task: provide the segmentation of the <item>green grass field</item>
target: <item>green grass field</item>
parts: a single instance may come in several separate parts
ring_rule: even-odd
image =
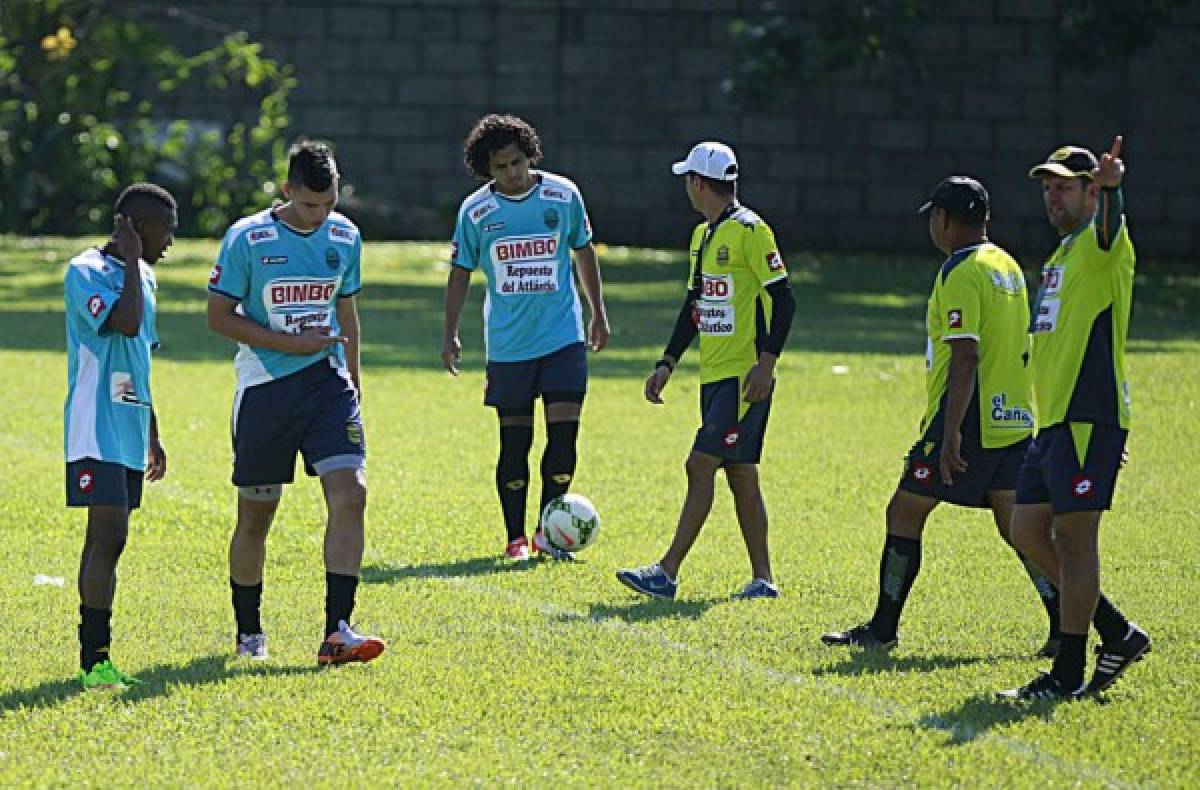
[[[269,543],[263,611],[273,660],[253,668],[235,663],[225,556],[233,514],[228,423],[233,384],[232,345],[208,333],[202,316],[213,243],[181,241],[159,268],[161,352],[155,367],[155,400],[170,465],[168,480],[149,488],[121,564],[114,622],[114,658],[147,683],[120,696],[76,692],[76,569],[85,516],[63,507],[61,439],[65,373],[61,284],[63,265],[85,242],[0,238],[0,495],[5,566],[0,640],[7,646],[0,685],[0,785],[272,785],[367,782],[389,785],[770,786],[1196,786],[1200,779],[1199,505],[1200,275],[1145,265],[1139,279],[1131,341],[1136,423],[1115,509],[1103,526],[1104,589],[1155,638],[1155,650],[1101,702],[1025,707],[993,702],[993,690],[1027,680],[1046,663],[1031,658],[1044,636],[1044,616],[1026,577],[983,513],[940,508],[926,532],[925,561],[902,626],[902,645],[887,658],[835,651],[818,643],[820,631],[860,623],[873,607],[884,509],[923,407],[923,315],[937,256],[899,261],[792,254],[789,259],[800,309],[783,359],[762,472],[781,600],[733,604],[727,597],[748,579],[748,566],[726,490],[683,571],[679,601],[646,603],[613,580],[615,568],[656,560],[669,538],[683,494],[683,464],[697,421],[695,361],[686,361],[656,408],[641,399],[641,382],[669,333],[686,268],[680,254],[608,250],[603,259],[613,334],[611,348],[594,357],[575,489],[596,501],[604,521],[599,542],[573,566],[538,564],[516,569],[499,562],[503,531],[492,487],[496,418],[483,407],[478,282],[463,327],[466,375],[452,380],[438,363],[445,245],[370,244],[363,296],[365,418],[370,449],[368,539],[356,621],[389,641],[388,653],[370,665],[318,673],[314,662],[322,621],[322,500],[313,480],[289,488]],[[38,574],[65,579],[63,586],[34,583]]]

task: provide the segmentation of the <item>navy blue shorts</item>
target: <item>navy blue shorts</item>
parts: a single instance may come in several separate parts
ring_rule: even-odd
[[[488,362],[486,368],[485,405],[501,409],[522,409],[530,407],[539,395],[549,393],[577,395],[580,403],[587,389],[588,374],[585,344],[580,342],[571,344],[547,355],[531,360],[512,362]]]
[[[700,400],[702,423],[693,444],[693,450],[719,457],[726,463],[742,463],[757,464],[760,460],[773,394],[765,400],[751,404],[744,402],[740,379],[736,376],[700,385]]]
[[[1055,514],[1074,512],[1108,510],[1111,506],[1128,430],[1117,427],[1075,422],[1055,425],[1040,431],[1029,448],[1019,472],[1016,500],[1017,504],[1033,504],[1050,503]]]
[[[66,464],[66,498],[68,507],[117,506],[133,511],[140,506],[142,495],[144,472],[131,469],[121,464],[85,458]]]
[[[952,472],[953,485],[947,486],[942,482],[939,469],[940,459],[940,441],[932,441],[924,438],[913,445],[906,457],[904,469],[898,488],[907,492],[966,507],[991,507],[987,494],[993,490],[1014,490],[1017,486],[1018,472],[1031,439],[1026,438],[1010,446],[999,448],[982,448],[978,438],[963,431],[960,455],[967,464],[967,472]]]
[[[297,451],[303,454],[306,473],[312,476],[347,468],[364,468],[366,449],[357,393],[348,375],[331,367],[326,359],[293,374],[243,390],[235,400],[232,419],[234,459],[233,484],[239,486],[273,485],[293,482]]]

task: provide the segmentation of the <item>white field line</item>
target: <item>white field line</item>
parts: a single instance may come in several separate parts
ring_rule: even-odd
[[[881,718],[900,721],[922,729],[946,733],[962,740],[978,740],[993,743],[1044,770],[1049,769],[1073,779],[1099,782],[1108,787],[1127,788],[1135,786],[1121,781],[1098,766],[1086,762],[1063,759],[1023,740],[986,731],[981,732],[967,724],[917,713],[884,699],[818,677],[790,673],[757,663],[746,658],[669,639],[648,629],[620,619],[585,614],[500,587],[481,583],[468,578],[431,573],[420,576],[445,583],[493,598],[501,598],[551,617],[575,620],[592,624],[665,650],[697,657],[723,668],[776,683],[793,685],[846,700],[870,711]]]

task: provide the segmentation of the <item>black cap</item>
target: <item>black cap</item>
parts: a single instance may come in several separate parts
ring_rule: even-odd
[[[942,208],[950,215],[974,222],[983,222],[988,218],[989,204],[988,193],[981,183],[974,179],[966,176],[950,176],[942,180],[935,189],[927,202],[918,209],[918,214],[923,215],[935,207]]]
[[[1053,174],[1069,178],[1080,177],[1093,178],[1093,172],[1098,166],[1098,161],[1092,152],[1086,148],[1075,146],[1062,146],[1051,153],[1044,162],[1034,166],[1029,172],[1029,178],[1039,178],[1044,175]]]

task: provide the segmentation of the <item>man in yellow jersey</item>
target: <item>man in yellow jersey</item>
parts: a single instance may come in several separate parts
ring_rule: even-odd
[[[675,598],[679,568],[712,509],[716,471],[723,468],[735,502],[736,512],[750,560],[753,578],[734,598],[774,598],[780,595],[772,577],[767,540],[767,514],[759,486],[758,467],[774,386],[774,368],[789,333],[795,306],[784,263],[770,227],[756,214],[736,201],[738,166],[733,149],[719,142],[702,142],[693,147],[685,160],[672,165],[673,174],[684,177],[686,193],[694,209],[705,218],[693,231],[689,250],[691,262],[689,288],[667,348],[644,385],[644,394],[649,402],[662,404],[661,394],[682,354],[698,334],[700,338],[701,409],[702,423],[685,466],[688,480],[687,493],[672,544],[658,563],[617,572],[618,580],[639,593],[660,598]]]
[[[1032,323],[1034,372],[1038,433],[1021,466],[1013,524],[1016,545],[1057,583],[1060,594],[1062,643],[1052,669],[1024,686],[999,692],[1002,697],[1027,700],[1071,698],[1108,689],[1129,665],[1143,657],[1152,647],[1148,635],[1119,612],[1099,590],[1098,530],[1102,512],[1110,507],[1129,427],[1130,401],[1124,354],[1132,296],[1135,255],[1123,212],[1121,136],[1099,160],[1087,149],[1065,145],[1030,170],[1029,177],[1040,180],[1048,219],[1062,236],[1058,248],[1044,265]],[[1089,684],[1084,685],[1089,620],[1094,623],[1102,639],[1096,668]]]
[[[1023,272],[1011,256],[986,238],[990,199],[982,184],[964,175],[945,178],[918,212],[927,215],[931,242],[947,256],[936,277],[927,309],[927,407],[921,423],[922,434],[907,456],[904,473],[886,509],[887,533],[880,562],[878,599],[873,617],[864,624],[820,637],[825,644],[887,650],[896,644],[899,617],[921,564],[922,534],[928,516],[940,502],[991,509],[1000,535],[1007,543],[1018,472],[1032,430],[1031,379],[1027,329],[1030,317]],[[1057,645],[1057,610],[1053,585],[1027,564],[1050,617],[1050,637],[1041,653],[1052,655]]]

